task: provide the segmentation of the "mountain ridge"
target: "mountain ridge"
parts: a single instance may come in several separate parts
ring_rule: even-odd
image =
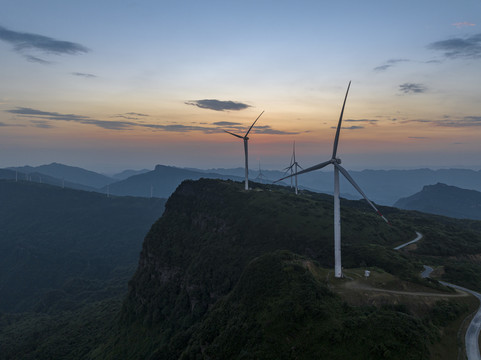
[[[442,183],[438,183],[434,185],[427,185],[419,192],[408,197],[399,199],[393,206],[408,210],[415,210],[434,214],[447,216],[455,218],[466,219],[481,220],[481,192],[474,190],[462,189],[458,187],[447,185]]]

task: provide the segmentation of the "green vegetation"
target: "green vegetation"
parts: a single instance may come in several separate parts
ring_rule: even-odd
[[[0,311],[7,312],[38,311],[47,312],[71,310],[84,303],[124,295],[126,288],[126,283],[135,270],[143,237],[151,225],[163,212],[164,200],[152,199],[107,197],[101,194],[62,188],[30,182],[2,180],[0,184],[0,197],[2,204],[0,208],[0,294]]]
[[[233,291],[216,305],[203,322],[196,328],[188,345],[181,355],[181,359],[196,359],[199,353],[205,358],[218,359],[338,359],[354,358],[359,359],[419,359],[426,358],[428,351],[426,344],[430,341],[429,336],[434,336],[433,328],[426,325],[421,320],[402,312],[365,306],[361,307],[352,307],[345,304],[323,284],[319,282],[303,264],[304,259],[289,252],[275,252],[263,256],[252,261],[247,267]]]
[[[0,346],[7,345],[8,354],[25,354],[22,358],[161,359],[312,359],[427,359],[436,354],[437,358],[448,359],[455,352],[445,352],[439,344],[473,307],[434,281],[419,279],[423,264],[445,265],[444,278],[457,277],[456,283],[480,286],[479,277],[464,278],[478,263],[474,253],[481,245],[481,224],[387,207],[381,209],[393,225],[386,225],[364,201],[341,200],[343,265],[351,279],[332,279],[333,255],[332,196],[305,192],[298,197],[284,187],[254,184],[254,190],[245,192],[242,184],[228,181],[202,179],[197,181],[185,181],[167,201],[164,214],[152,227],[145,238],[137,270],[129,283],[128,293],[120,308],[117,300],[123,291],[112,291],[115,286],[122,286],[126,273],[118,266],[105,273],[112,276],[86,281],[71,279],[60,288],[64,294],[73,289],[70,297],[63,297],[57,290],[47,294],[42,314],[3,314],[0,318]],[[439,292],[447,297],[417,300],[386,291]],[[346,286],[362,279],[363,269],[370,269],[375,276],[365,284],[379,289],[372,291]],[[404,251],[396,251],[392,248],[414,238],[417,230],[426,236],[421,242]],[[57,299],[82,301],[83,307],[69,307]],[[106,284],[112,284],[104,298],[99,291]],[[117,255],[113,252],[106,255],[113,262]],[[87,296],[86,288],[92,289],[94,296]],[[75,341],[66,341],[75,333]],[[16,336],[20,339],[16,346],[13,341]],[[80,328],[90,329],[85,334]]]

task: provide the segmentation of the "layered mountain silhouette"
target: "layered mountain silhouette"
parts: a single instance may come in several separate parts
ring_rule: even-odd
[[[474,219],[481,220],[481,192],[473,190],[462,189],[454,186],[438,183],[439,184],[425,186],[421,191],[411,196],[399,200],[393,205],[399,208],[411,210],[416,210],[429,213],[457,218]]]
[[[63,180],[69,183],[79,184],[92,189],[98,189],[117,180],[101,174],[78,167],[69,166],[57,163],[50,163],[52,164],[38,166],[34,167],[30,166],[16,167],[8,168],[25,174],[31,174],[33,173],[46,175],[56,179]]]
[[[35,167],[28,166],[15,168],[13,173],[8,173],[8,169],[0,170],[0,178],[11,179],[16,176],[20,179],[26,179],[36,182],[41,182],[53,185],[104,193],[110,193],[121,196],[157,197],[166,198],[172,194],[180,183],[185,180],[196,180],[201,178],[228,179],[239,181],[244,181],[244,168],[225,169],[219,168],[206,170],[191,168],[182,168],[171,166],[157,165],[154,170],[127,170],[110,177],[76,167],[54,163]],[[440,170],[422,169],[413,170],[376,170],[348,171],[373,202],[384,205],[392,205],[401,198],[410,196],[422,190],[424,186],[440,183],[467,189],[481,191],[481,171],[461,169],[444,169]],[[316,171],[311,173],[300,175],[298,179],[300,188],[323,193],[332,194],[333,190],[333,171]],[[251,168],[249,177],[251,181],[270,183],[284,176],[286,172],[271,170],[262,170],[264,180],[257,178],[259,171]],[[345,179],[341,177],[341,196],[348,199],[359,199],[357,192]],[[282,184],[289,186],[291,181],[287,178]]]

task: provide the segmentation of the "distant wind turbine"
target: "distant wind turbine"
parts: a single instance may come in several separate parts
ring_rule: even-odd
[[[290,171],[291,185],[291,189],[292,187],[292,176],[296,177],[295,178],[295,193],[297,196],[298,192],[298,184],[297,175],[298,167],[302,169],[303,169],[298,163],[296,160],[295,153],[295,142],[294,140],[293,149],[293,153],[291,157],[291,161],[289,166],[284,169],[286,173]]]
[[[260,164],[260,159],[259,161],[259,171],[257,177],[256,176],[255,180],[259,179],[261,184],[263,183],[263,178],[264,180],[265,176],[262,172]]]
[[[244,136],[243,136],[224,130],[224,132],[228,133],[236,137],[243,139],[244,144],[245,160],[245,190],[248,190],[248,139],[249,141],[248,135],[251,130],[257,121],[262,115],[264,112],[263,110],[262,112],[256,119]]]
[[[306,173],[323,168],[332,164],[334,167],[334,241],[335,275],[336,279],[342,277],[341,254],[341,243],[340,202],[339,171],[364,198],[373,209],[381,216],[383,220],[389,223],[387,219],[384,217],[356,183],[346,170],[340,165],[342,160],[337,157],[337,151],[342,121],[343,114],[351,82],[349,82],[342,108],[337,128],[333,147],[333,151],[331,159],[325,162],[313,166],[291,175],[286,176],[276,181],[277,182],[292,176]]]

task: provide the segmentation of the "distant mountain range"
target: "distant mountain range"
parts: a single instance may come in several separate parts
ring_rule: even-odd
[[[101,174],[81,168],[69,166],[57,163],[50,163],[52,164],[33,167],[29,166],[17,167],[11,167],[10,169],[26,174],[36,173],[45,175],[72,183],[80,184],[92,188],[100,188],[117,180]]]
[[[214,173],[210,173],[185,169],[169,166],[157,165],[153,171],[145,172],[108,185],[108,192],[114,195],[149,197],[159,197],[166,198],[171,195],[182,181],[187,180],[196,180],[202,178],[228,179],[238,181],[244,181],[241,177],[229,175],[222,175]],[[103,192],[107,191],[106,186],[102,190]]]
[[[171,166],[157,165],[154,170],[126,170],[111,177],[76,167],[53,163],[36,167],[29,166],[10,168],[18,173],[5,173],[9,169],[0,170],[0,178],[11,179],[16,177],[33,181],[48,183],[54,185],[118,195],[125,195],[145,197],[168,197],[183,180],[193,180],[204,178],[231,179],[237,181],[244,181],[244,168],[223,169],[219,168],[206,170],[190,168],[182,168]],[[422,169],[413,170],[374,170],[350,171],[351,175],[373,202],[383,205],[392,205],[401,198],[407,197],[422,190],[424,186],[441,183],[466,189],[481,191],[481,171],[458,169],[444,169],[440,170]],[[333,192],[333,172],[318,171],[298,176],[299,188],[330,194]],[[264,177],[261,182],[258,170],[250,170],[250,181],[270,183],[286,175],[283,171],[269,170],[261,170]],[[345,179],[341,177],[341,196],[350,199],[359,199],[355,190]],[[290,180],[286,179],[281,184],[290,185]]]
[[[440,183],[426,186],[421,191],[411,196],[398,200],[393,206],[408,210],[416,210],[428,213],[458,218],[481,220],[481,192],[473,190],[468,190]]]
[[[128,169],[116,174],[112,175],[112,179],[113,178],[117,180],[124,180],[132,176],[137,175],[138,175],[151,171],[151,170],[146,169],[138,170],[134,170]]]

